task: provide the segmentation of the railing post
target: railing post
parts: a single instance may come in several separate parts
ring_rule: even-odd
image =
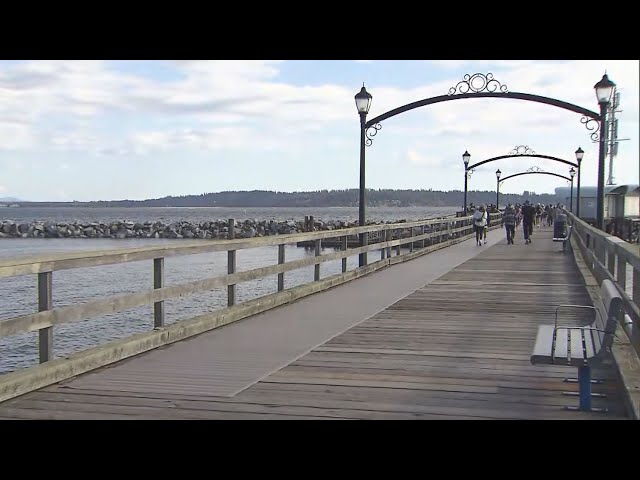
[[[154,289],[159,289],[164,287],[164,257],[154,258]],[[164,301],[154,302],[154,328],[160,328],[164,326],[165,322],[165,316]]]
[[[52,272],[43,272],[38,274],[38,311],[42,312],[52,308]],[[53,359],[53,326],[39,329],[39,359],[40,363],[44,363]]]
[[[346,235],[342,237],[342,250],[345,251],[348,249],[348,235],[347,237]],[[342,258],[342,273],[345,273],[347,270],[347,257],[343,257],[345,258]]]
[[[409,249],[410,253],[413,253],[414,249],[414,244],[413,240],[414,234],[414,229],[413,225],[410,229],[410,238],[411,240]]]
[[[615,250],[615,245],[605,243],[607,251],[607,267],[609,271],[612,276],[615,276],[615,263],[616,259]]]
[[[632,300],[636,305],[640,305],[640,270],[634,268],[633,273],[633,280]]]
[[[425,227],[424,223],[421,227],[421,235],[424,235],[425,233]],[[421,248],[424,249],[425,247],[425,239],[423,238],[421,242]]]
[[[390,229],[386,229],[388,230],[385,230],[385,242],[386,242],[390,241],[392,237],[392,233]],[[390,258],[391,256],[391,247],[387,247],[386,250],[386,258]]]
[[[395,232],[398,240],[401,240],[401,237],[402,229],[395,229]],[[399,256],[401,252],[401,245],[399,244],[397,245],[396,246],[396,256]]]
[[[380,233],[380,238],[381,242],[385,242],[386,240],[386,230],[382,230]],[[382,247],[380,250],[381,256],[381,260],[384,260],[385,258],[385,247]]]
[[[284,244],[280,244],[279,246],[278,244],[278,264],[280,265],[285,263],[285,246]],[[280,292],[284,290],[284,272],[280,272],[282,273],[278,273],[278,292]]]
[[[236,250],[228,250],[228,274],[232,274],[236,272]],[[235,284],[227,286],[228,294],[228,307],[235,305]],[[235,220],[232,218],[228,220],[228,239],[235,239]]]
[[[322,239],[317,239],[319,240],[315,240],[315,256],[318,257],[321,255],[321,245]],[[319,281],[320,279],[320,264],[316,263],[314,267],[314,281]]]
[[[616,281],[623,291],[626,291],[626,261],[621,256],[617,256],[617,270]]]
[[[602,266],[605,267],[605,265],[606,259],[605,261],[606,254],[605,249],[606,247],[604,238],[598,238],[597,241],[594,246],[595,248],[596,257]]]

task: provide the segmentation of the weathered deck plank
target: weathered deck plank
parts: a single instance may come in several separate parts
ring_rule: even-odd
[[[566,411],[561,407],[578,403],[576,397],[562,395],[563,390],[577,392],[577,385],[561,381],[565,376],[576,376],[575,368],[531,365],[529,360],[538,325],[552,322],[556,304],[590,304],[590,298],[571,255],[559,253],[548,229],[536,229],[532,245],[507,245],[504,240],[494,246],[478,247],[467,241],[467,248],[480,250],[479,254],[361,323],[336,336],[234,396],[213,395],[198,387],[199,382],[206,383],[216,365],[200,361],[183,381],[178,378],[195,356],[206,356],[206,351],[185,353],[182,365],[148,362],[144,369],[130,371],[121,368],[117,376],[103,375],[107,368],[93,372],[91,382],[73,380],[36,391],[0,404],[0,418],[81,418],[252,419],[583,419],[606,420],[627,418],[616,371],[610,364],[594,369],[593,376],[607,379],[605,385],[593,385],[594,392],[607,393],[607,398],[594,398],[593,405],[610,409],[606,414]],[[585,322],[573,312],[564,321]],[[147,387],[139,384],[140,375],[145,375]]]

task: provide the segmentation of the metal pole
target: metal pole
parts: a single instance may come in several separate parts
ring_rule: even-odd
[[[464,201],[463,216],[466,216],[467,208],[467,189],[468,175],[468,171],[466,165],[465,168],[465,172],[464,191]]]
[[[605,141],[606,137],[605,132],[607,107],[607,103],[600,103],[600,135],[599,148],[598,171],[597,196],[597,210],[596,227],[604,232],[604,193],[605,145]]]
[[[581,161],[583,160],[578,160],[578,172],[577,193],[576,198],[577,202],[576,209],[576,215],[579,219],[580,217],[580,196],[581,174]]]
[[[611,98],[610,109],[611,111],[609,124],[610,126],[609,139],[609,165],[608,176],[606,184],[609,185],[613,185],[613,171],[614,149],[614,145],[617,139],[615,134],[615,117],[616,109],[618,106],[616,100],[616,88],[614,88],[612,92]]]
[[[361,132],[360,139],[360,175],[359,198],[359,226],[364,226],[366,223],[366,213],[365,209],[366,205],[365,190],[365,133],[366,113],[360,113],[360,128]],[[367,255],[365,251],[359,255],[359,266],[361,267],[367,265]],[[364,246],[368,244],[368,235],[365,233],[360,233],[360,246]]]
[[[571,178],[571,185],[570,202],[570,210],[573,214],[573,178]]]
[[[498,211],[499,207],[499,178],[497,181],[496,202],[496,208]]]

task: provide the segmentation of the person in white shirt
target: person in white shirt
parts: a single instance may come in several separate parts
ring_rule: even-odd
[[[476,241],[478,246],[482,246],[482,238],[483,240],[485,226],[488,224],[487,219],[488,218],[485,206],[481,205],[476,211],[473,215],[473,221],[474,229],[476,236]],[[484,241],[486,244],[486,236]]]

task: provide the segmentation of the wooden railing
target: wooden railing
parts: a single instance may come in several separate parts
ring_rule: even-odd
[[[234,239],[233,235],[235,222],[230,218],[230,239],[193,241],[172,245],[151,246],[139,248],[42,255],[0,260],[0,278],[29,274],[38,275],[38,312],[0,321],[0,338],[38,330],[40,366],[0,375],[0,401],[163,345],[189,337],[341,284],[389,265],[408,260],[467,239],[473,232],[471,217],[450,217],[436,219],[253,238]],[[53,272],[69,269],[92,267],[153,259],[153,289],[137,293],[114,296],[54,309],[52,304]],[[132,308],[154,304],[154,330],[135,335],[83,351],[66,358],[54,360],[53,345],[53,327],[105,314],[111,314]],[[227,251],[227,274],[172,286],[164,286],[164,259],[169,257]],[[165,325],[164,301],[223,287],[227,287],[227,307],[189,319]],[[236,272],[236,252],[239,250],[278,245],[277,264]],[[277,274],[277,293],[267,295],[236,305],[235,288],[237,284]],[[314,282],[284,290],[284,277],[287,272],[314,265]],[[284,246],[303,241],[315,241],[315,256],[286,262]],[[380,251],[380,260],[368,262],[363,266],[347,272],[347,257]],[[342,259],[342,273],[320,280],[320,270],[323,262]],[[361,247],[348,248],[348,237],[364,233],[384,240]],[[340,237],[342,247],[329,253],[322,253],[322,241]],[[498,228],[501,223],[499,214],[490,214],[490,228]],[[26,375],[24,371],[40,368],[36,375]]]
[[[599,284],[605,279],[610,279],[615,283],[623,298],[624,304],[624,317],[619,319],[621,325],[636,351],[640,354],[640,311],[638,307],[640,303],[640,246],[629,243],[615,236],[607,234],[591,226],[569,213],[569,220],[573,227],[577,242],[587,265]],[[630,294],[627,282],[631,279],[632,286]]]

